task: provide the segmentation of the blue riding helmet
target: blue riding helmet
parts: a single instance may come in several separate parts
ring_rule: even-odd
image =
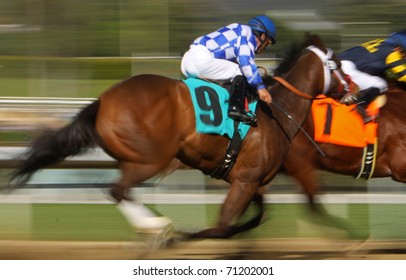
[[[401,46],[405,51],[406,49],[406,29],[404,30],[390,34],[386,40],[389,43],[395,46]]]
[[[253,18],[248,22],[248,24],[251,28],[253,31],[257,31],[265,33],[272,41],[272,45],[276,43],[276,29],[275,25],[272,20],[268,17],[264,15],[260,15]]]

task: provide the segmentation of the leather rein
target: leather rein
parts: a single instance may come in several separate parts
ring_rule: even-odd
[[[298,89],[281,77],[277,76],[274,76],[271,78],[275,80],[292,92],[300,97],[304,98],[305,99],[312,100],[315,98],[308,94]]]

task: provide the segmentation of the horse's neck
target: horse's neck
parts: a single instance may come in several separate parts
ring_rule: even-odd
[[[297,124],[302,125],[305,121],[310,111],[311,101],[304,99],[285,89],[281,89],[276,92],[273,96],[273,105],[271,105],[272,114],[275,119],[279,124],[284,131],[292,140],[299,130],[299,128]]]
[[[293,138],[299,130],[298,124],[300,125],[304,124],[309,114],[311,106],[311,100],[306,99],[297,95],[280,84],[276,84],[271,89],[271,93],[273,97],[273,102],[275,102],[275,106],[281,107],[286,113],[278,112],[281,110],[273,109],[276,118],[283,124],[285,132],[291,137]],[[312,74],[315,78],[309,79],[307,74],[298,68],[286,74],[284,79],[299,90],[307,94],[311,97],[317,94],[316,88],[318,87],[318,76],[316,72]],[[285,115],[289,113],[289,116]]]

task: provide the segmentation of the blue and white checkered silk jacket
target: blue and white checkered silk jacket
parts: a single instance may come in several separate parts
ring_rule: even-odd
[[[257,46],[255,36],[249,26],[236,23],[232,23],[209,34],[197,38],[193,43],[195,45],[203,45],[213,54],[215,58],[224,59],[238,63],[240,66],[241,71],[247,79],[248,83],[258,89],[264,88],[264,86],[255,62],[255,50]]]

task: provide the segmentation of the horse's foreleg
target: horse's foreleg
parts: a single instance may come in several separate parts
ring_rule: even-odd
[[[303,192],[307,197],[309,204],[312,209],[316,209],[316,203],[315,199],[317,193],[320,188],[316,180],[317,176],[316,172],[316,168],[310,164],[304,161],[304,159],[299,157],[295,154],[288,157],[285,161],[284,166],[288,174],[296,180],[297,180],[302,189]]]
[[[246,210],[255,197],[258,202],[262,201],[262,195],[256,196],[256,192],[259,186],[251,184],[233,183],[231,187],[226,199],[221,208],[220,216],[216,227],[207,229],[190,235],[191,238],[227,238],[236,234],[254,227],[258,219],[253,219],[253,223],[245,223],[244,226],[232,225]]]
[[[264,193],[262,189],[266,189],[264,188],[260,188],[255,194],[252,201],[257,208],[258,210],[256,215],[252,218],[242,224],[238,224],[234,226],[236,232],[243,232],[249,230],[258,226],[261,222],[264,215],[264,210],[263,195]]]
[[[316,181],[317,176],[314,171],[315,170],[311,170],[305,169],[307,170],[301,171],[292,175],[299,183],[302,188],[302,190],[305,194],[312,209],[313,208],[314,208],[316,204],[316,200],[315,202],[317,192],[320,188]]]

